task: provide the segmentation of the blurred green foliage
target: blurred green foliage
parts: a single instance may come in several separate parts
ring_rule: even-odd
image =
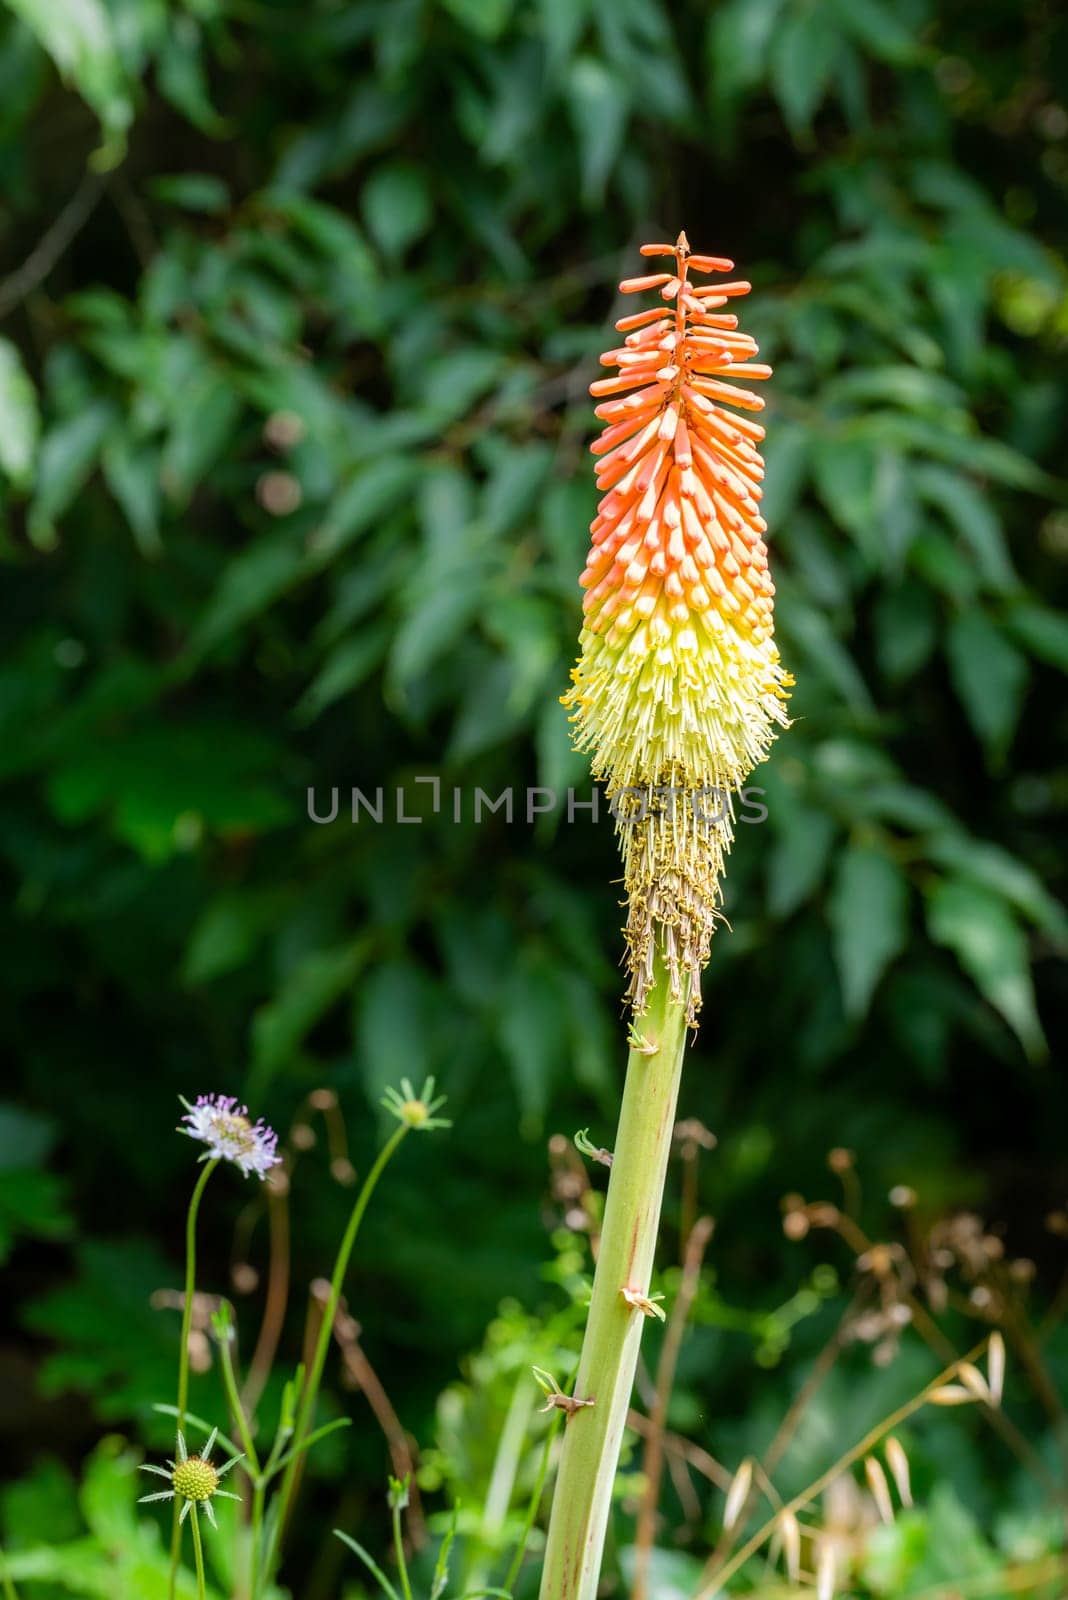
[[[589,790],[558,704],[578,631],[580,570],[593,503],[588,385],[638,241],[686,226],[695,248],[730,252],[755,286],[745,317],[770,361],[767,495],[782,651],[797,680],[793,727],[761,772],[769,820],[739,831],[683,1106],[718,1131],[700,1202],[716,1211],[718,1286],[758,1320],[793,1295],[800,1271],[779,1229],[779,1193],[813,1186],[830,1142],[856,1148],[878,1230],[889,1184],[913,1183],[933,1216],[964,1201],[985,1209],[1051,1286],[1057,1265],[1040,1220],[1065,1201],[1065,1089],[1052,1064],[1063,1035],[1068,515],[1063,498],[1067,25],[1043,0],[725,0],[6,0],[0,8],[0,238],[0,531],[4,563],[0,831],[9,1099],[0,1127],[0,1248],[12,1248],[4,1338],[31,1341],[44,1392],[80,1393],[85,1407],[26,1413],[16,1454],[89,1448],[100,1418],[121,1419],[155,1399],[175,1330],[144,1296],[176,1281],[189,1155],[170,1134],[180,1092],[239,1091],[283,1129],[317,1085],[339,1092],[359,1166],[375,1143],[382,1085],[435,1072],[457,1129],[402,1161],[362,1243],[352,1309],[410,1429],[430,1441],[436,1400],[506,1294],[542,1306],[544,1133],[587,1123],[609,1141],[620,1054],[616,855],[609,825],[563,809],[525,823],[525,786]],[[717,1433],[788,1399],[791,1381],[753,1364],[763,1338],[746,1316],[696,1343],[682,1390]],[[347,1200],[313,1152],[294,1214],[296,1291],[326,1268]],[[344,1467],[358,1505],[379,1507],[383,1447],[354,1428]],[[237,1186],[203,1246],[208,1288],[226,1291]],[[871,1559],[939,1579],[912,1524]],[[517,817],[472,819],[472,795],[518,789]],[[384,823],[347,817],[352,787],[385,793]],[[308,820],[308,788],[342,795],[334,824]],[[968,1472],[980,1505],[1005,1468],[997,1454]],[[392,821],[398,786],[421,825]],[[441,813],[416,778],[441,777]],[[936,1515],[971,1527],[947,1496]],[[825,1428],[849,1424],[849,1391]]]

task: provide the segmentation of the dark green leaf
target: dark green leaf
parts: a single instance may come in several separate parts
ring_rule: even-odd
[[[1006,628],[1033,657],[1068,673],[1068,616],[1047,607],[1032,603],[1014,606],[1005,616]]]
[[[0,339],[0,468],[17,488],[24,489],[31,485],[40,424],[36,390],[23,365],[18,350],[7,339]]]
[[[271,539],[255,543],[235,558],[225,569],[215,593],[206,605],[189,648],[196,655],[230,636],[287,591],[304,567],[305,555],[289,534],[279,533]]]
[[[916,61],[921,53],[915,34],[895,11],[893,5],[879,0],[832,0],[832,8],[836,12],[840,26],[877,58],[895,65],[900,65]]]
[[[494,40],[502,35],[512,14],[513,0],[440,0],[440,5],[464,26],[485,39]]]
[[[114,420],[114,411],[108,402],[96,401],[80,413],[50,429],[44,437],[38,458],[37,491],[29,512],[29,530],[34,543],[44,549],[52,548],[57,541],[56,523],[68,509],[94,469],[104,440]]]
[[[781,806],[774,808],[778,836],[770,851],[768,863],[768,890],[769,908],[777,917],[787,917],[812,897],[823,880],[836,830],[833,819],[827,814],[795,803],[788,810]]]
[[[1037,873],[999,846],[976,840],[955,832],[940,831],[928,844],[928,857],[940,866],[951,870],[962,878],[999,896],[1044,931],[1060,951],[1068,951],[1068,913],[1044,885]]]
[[[551,1087],[561,1068],[564,1058],[560,988],[554,969],[546,960],[523,960],[515,966],[505,983],[498,1026],[502,1050],[509,1065],[525,1123],[531,1132],[540,1129],[547,1105]]]
[[[400,258],[409,247],[422,237],[430,225],[432,214],[431,197],[421,169],[410,163],[394,161],[377,168],[368,180],[363,190],[363,207],[368,230],[385,254],[393,260]]]
[[[847,1014],[855,1018],[865,1016],[880,978],[906,945],[908,926],[908,886],[900,867],[890,855],[878,847],[858,842],[850,845],[839,860],[829,907],[836,960]]]
[[[159,88],[164,97],[197,128],[207,136],[222,137],[227,131],[227,124],[212,104],[206,76],[201,32],[193,16],[186,14],[174,16],[169,39],[161,54],[159,65]]]
[[[185,504],[229,443],[241,409],[240,400],[224,373],[206,370],[185,387],[178,398],[178,404],[163,451],[160,469],[161,482],[168,495],[180,505]]]
[[[162,547],[159,530],[160,490],[160,461],[158,452],[151,446],[137,443],[124,433],[117,433],[105,447],[102,458],[104,475],[110,489],[122,508],[142,555],[153,559],[161,553]]]
[[[1018,1037],[1029,1057],[1038,1059],[1046,1053],[1045,1041],[1036,1011],[1026,940],[1000,894],[963,879],[950,878],[938,884],[928,896],[927,923],[932,940],[951,949],[983,997],[999,1012]]]
[[[329,1009],[349,994],[368,957],[366,941],[358,940],[332,949],[317,951],[304,957],[286,976],[272,1002],[258,1011],[254,1019],[252,1033],[253,1054],[252,1071],[254,1084],[261,1094],[274,1076],[294,1059],[299,1046],[307,1033]]]
[[[792,9],[777,28],[771,48],[771,78],[773,88],[788,126],[795,139],[807,134],[814,113],[820,104],[832,75],[841,46],[841,36],[831,9],[823,4]]]
[[[926,463],[914,469],[914,482],[921,496],[942,510],[969,548],[983,580],[990,588],[1003,591],[1015,587],[1017,582],[1008,553],[999,521],[990,498],[984,495],[968,476]]]
[[[156,178],[152,184],[152,191],[160,200],[181,209],[210,214],[220,214],[226,211],[230,203],[230,197],[226,184],[213,174],[191,172]]]
[[[974,730],[993,758],[1000,759],[1008,749],[1014,734],[1029,676],[1026,660],[1007,640],[1004,634],[980,611],[968,611],[953,619],[949,628],[946,647],[955,688]]]
[[[620,150],[630,109],[629,98],[619,78],[591,56],[583,56],[574,61],[569,73],[568,103],[581,156],[582,192],[585,203],[590,206],[600,203]]]
[[[893,684],[903,683],[913,677],[930,659],[938,639],[939,618],[936,607],[928,589],[915,582],[909,581],[899,587],[885,590],[877,603],[875,643],[881,671]]]

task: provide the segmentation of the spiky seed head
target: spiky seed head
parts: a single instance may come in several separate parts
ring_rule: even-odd
[[[176,1464],[172,1476],[172,1483],[176,1494],[185,1500],[197,1502],[207,1502],[216,1492],[219,1485],[219,1473],[211,1463],[198,1456],[192,1456]]]

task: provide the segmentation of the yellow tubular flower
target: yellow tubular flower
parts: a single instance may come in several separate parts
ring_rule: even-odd
[[[700,978],[718,917],[724,859],[733,839],[732,797],[766,755],[778,725],[786,726],[784,704],[791,679],[781,666],[773,635],[773,592],[759,511],[763,428],[723,406],[759,411],[763,399],[723,378],[764,379],[771,368],[752,361],[758,347],[720,307],[750,290],[745,281],[694,288],[688,274],[730,272],[728,260],[691,254],[684,232],[675,244],[643,245],[643,256],[673,256],[673,270],[623,281],[621,293],[657,290],[664,304],[623,318],[616,325],[625,341],[600,359],[619,374],[591,385],[605,429],[593,446],[602,495],[582,584],[586,591],[580,654],[564,704],[572,709],[575,743],[591,753],[594,777],[605,782],[620,833],[628,901],[629,997],[639,1015],[647,1005],[657,933],[662,939],[674,998],[686,994],[691,1024],[700,1004]]]

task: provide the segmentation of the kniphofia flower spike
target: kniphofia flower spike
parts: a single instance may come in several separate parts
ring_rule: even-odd
[[[689,275],[730,272],[731,261],[691,254],[684,232],[674,244],[643,245],[642,255],[672,257],[669,270],[623,281],[620,292],[656,291],[662,303],[616,322],[624,342],[600,358],[619,373],[591,384],[605,428],[593,447],[602,492],[582,584],[586,591],[580,658],[567,697],[578,746],[591,752],[594,777],[605,782],[619,825],[629,906],[627,933],[631,1000],[640,1015],[651,985],[655,939],[661,933],[674,998],[686,994],[691,1023],[700,1003],[700,978],[718,917],[724,859],[733,838],[733,796],[768,750],[777,726],[786,724],[784,705],[791,679],[782,668],[773,635],[773,592],[759,511],[763,428],[735,411],[757,412],[764,401],[748,387],[723,380],[767,378],[771,368],[753,361],[758,348],[725,307],[751,287],[741,280],[695,288]]]

